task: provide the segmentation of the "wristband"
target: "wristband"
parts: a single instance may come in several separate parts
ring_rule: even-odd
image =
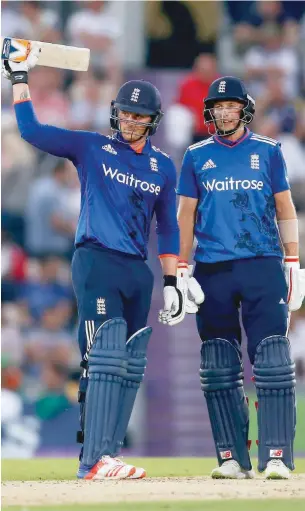
[[[177,287],[177,277],[173,275],[165,275],[163,276],[164,282],[164,287],[168,286]]]
[[[28,73],[25,71],[13,71],[15,72],[11,72],[10,77],[12,85],[19,84],[19,83],[28,84]]]

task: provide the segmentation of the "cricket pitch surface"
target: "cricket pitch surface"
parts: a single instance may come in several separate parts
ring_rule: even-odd
[[[73,504],[88,504],[112,502],[136,502],[150,501],[197,500],[253,499],[264,499],[273,498],[282,499],[305,498],[305,474],[295,474],[287,481],[267,481],[258,476],[255,480],[213,480],[209,477],[158,477],[139,480],[101,481],[7,481],[2,483],[2,506],[33,506]]]

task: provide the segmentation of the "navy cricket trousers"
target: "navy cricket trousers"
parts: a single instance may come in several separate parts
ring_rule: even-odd
[[[101,324],[107,320],[116,317],[122,317],[126,320],[128,327],[128,337],[140,329],[145,327],[150,307],[154,276],[147,264],[141,259],[132,256],[107,249],[99,248],[87,244],[77,248],[74,254],[72,262],[72,281],[77,301],[79,324],[79,347],[83,358],[92,343],[94,333]]]
[[[240,306],[242,321],[247,337],[248,343],[248,352],[251,363],[253,364],[257,346],[264,338],[275,335],[286,336],[289,324],[288,307],[286,303],[288,291],[281,259],[274,257],[258,257],[211,264],[197,263],[195,268],[194,275],[205,293],[205,299],[197,314],[197,328],[202,341],[215,338],[223,338],[229,341],[236,339],[241,343]]]

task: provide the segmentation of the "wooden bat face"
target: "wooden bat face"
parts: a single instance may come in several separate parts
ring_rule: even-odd
[[[86,48],[80,48],[62,45],[48,43],[37,41],[31,41],[6,37],[1,37],[1,44],[2,48],[1,55],[1,59],[7,59],[16,62],[22,62],[26,59],[33,43],[37,44],[41,49],[37,65],[52,67],[76,71],[87,71],[89,66],[90,54],[90,50]]]

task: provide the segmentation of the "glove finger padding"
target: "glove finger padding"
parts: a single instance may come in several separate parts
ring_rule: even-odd
[[[37,65],[39,56],[41,49],[36,42],[32,42],[28,47],[24,46],[24,55],[20,57],[20,52],[18,52],[18,57],[14,58],[14,54],[10,55],[8,59],[4,60],[2,64],[2,73],[5,78],[10,79],[13,72],[23,72],[27,73],[31,69]]]
[[[7,60],[3,60],[2,62],[1,71],[2,75],[7,79],[10,80],[11,70]]]
[[[175,288],[171,286],[165,286],[164,289],[163,293],[164,297],[164,312],[168,312],[172,314],[176,314],[179,308],[179,299],[178,297],[176,288]]]
[[[190,299],[196,303],[196,305],[199,305],[204,302],[205,296],[200,285],[197,280],[193,277],[191,277],[188,282],[188,294]]]
[[[287,301],[289,309],[292,312],[298,310],[302,305],[305,295],[305,269],[298,269],[290,267],[285,268],[286,273],[286,277],[288,288],[288,296]]]
[[[186,301],[187,289],[185,283],[183,279],[177,278],[177,286],[164,286],[164,309],[159,312],[159,322],[170,326],[174,326],[183,320],[185,316],[186,310]]]
[[[173,326],[179,323],[184,319],[186,312],[186,306],[187,290],[184,279],[178,277],[177,279],[177,283],[176,294],[178,301],[178,306],[176,311],[171,313],[167,323],[169,326]]]

